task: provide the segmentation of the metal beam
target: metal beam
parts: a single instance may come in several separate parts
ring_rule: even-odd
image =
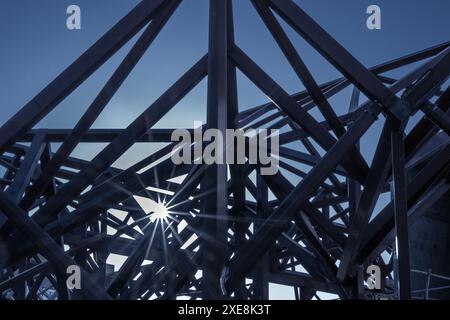
[[[217,217],[216,219],[205,219],[204,224],[204,232],[216,241],[211,243],[207,237],[202,245],[203,250],[202,255],[203,278],[202,286],[206,298],[218,299],[221,295],[220,284],[220,274],[227,258],[227,253],[217,247],[216,242],[226,243],[228,224],[226,220],[227,214],[227,198],[226,194],[227,182],[227,164],[217,164],[218,159],[226,159],[226,145],[219,145],[216,151],[216,163],[207,167],[201,187],[204,192],[212,191],[210,195],[205,198],[203,213]],[[227,0],[210,0],[209,23],[208,79],[207,116],[207,128],[217,130],[225,137],[228,124],[228,102],[227,49],[228,45],[227,34]]]
[[[109,102],[144,54],[179,4],[181,0],[169,1],[158,15],[152,21],[131,49],[130,51],[110,78],[68,136],[66,138],[54,156],[43,170],[41,174],[27,193],[21,203],[21,207],[28,209],[34,201],[46,187],[49,182],[62,165],[65,160],[72,152],[78,144],[80,140],[91,126]]]
[[[31,219],[27,216],[29,215],[19,207],[7,196],[0,192],[0,207],[4,213],[8,216],[9,220],[17,226],[21,231],[27,237],[37,245],[42,253],[60,272],[65,273],[69,266],[78,265],[71,257],[66,254],[60,246]],[[83,295],[88,299],[107,300],[111,298],[95,283],[87,272],[80,268],[83,281],[83,285],[80,290]]]
[[[65,70],[52,82],[29,102],[18,112],[0,128],[0,151],[4,151],[7,147],[13,143],[16,138],[30,129],[41,119],[53,109],[91,75],[112,56],[146,24],[157,14],[158,10],[165,1],[163,0],[156,0],[154,1],[142,1],[72,64]]]
[[[228,272],[229,278],[225,280],[227,290],[234,291],[236,281],[242,278],[250,271],[254,264],[274,241],[283,230],[291,217],[299,212],[302,206],[328,175],[333,168],[345,154],[371,125],[375,121],[379,110],[374,107],[374,110],[364,112],[356,122],[336,144],[329,150],[320,163],[315,166],[309,173],[286,198],[268,219],[257,233],[248,241],[243,245],[230,262]]]
[[[70,199],[76,196],[80,193],[101,173],[107,168],[117,159],[133,144],[136,139],[140,137],[151,127],[195,86],[203,79],[207,71],[206,69],[207,55],[201,59],[172,86],[132,123],[127,128],[122,134],[115,139],[92,160],[89,165],[85,167],[68,183],[63,186],[61,190],[44,205],[33,217],[38,223],[42,225],[48,222],[48,215],[56,214],[62,210],[70,201]]]
[[[292,1],[286,0],[270,0],[271,7],[295,30],[300,34],[317,50],[347,78],[353,83],[367,96],[374,101],[379,101],[388,111],[397,99],[395,95],[379,81],[373,73],[368,70],[323,29],[311,18]]]

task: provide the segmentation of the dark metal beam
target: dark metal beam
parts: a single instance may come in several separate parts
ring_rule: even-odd
[[[72,152],[78,144],[80,140],[91,126],[109,102],[144,54],[179,4],[181,0],[175,0],[167,3],[160,14],[157,15],[139,38],[130,51],[110,78],[68,136],[66,138],[54,156],[43,170],[20,204],[22,208],[28,209],[34,201],[46,187],[49,182],[62,165],[65,160]]]
[[[399,277],[398,281],[399,291],[399,298],[402,300],[407,300],[411,299],[411,295],[409,249],[409,244],[407,208],[407,190],[405,161],[403,135],[403,131],[397,128],[392,128],[391,137],[391,153],[393,177],[393,191],[395,224],[396,234],[396,248],[395,253],[398,260],[398,273]]]
[[[122,134],[115,139],[92,160],[89,165],[85,167],[68,183],[63,186],[61,190],[44,205],[33,217],[38,223],[42,225],[48,222],[48,215],[53,215],[59,212],[69,203],[70,199],[76,196],[80,193],[101,173],[107,168],[117,159],[133,144],[136,139],[140,137],[193,88],[203,79],[207,71],[207,55],[201,59],[172,86],[132,123],[127,128]]]
[[[12,144],[17,137],[31,129],[38,121],[52,110],[59,102],[63,100],[72,92],[112,56],[146,24],[157,14],[159,8],[166,1],[162,0],[157,0],[153,1],[142,1],[81,56],[44,89],[29,102],[18,112],[0,128],[0,151],[4,151],[6,147]]]
[[[17,226],[21,231],[27,237],[37,245],[42,253],[60,272],[65,274],[69,266],[78,265],[75,261],[63,251],[63,249],[42,229],[31,219],[27,216],[29,215],[19,207],[7,196],[0,192],[0,207],[4,213],[8,216],[9,220]],[[80,290],[83,295],[88,299],[108,300],[110,298],[93,280],[87,272],[80,268],[83,285]]]
[[[273,80],[255,63],[241,50],[237,47],[231,48],[231,57],[241,71],[267,95],[276,103],[278,107],[282,110],[297,124],[310,134],[325,150],[329,150],[337,141],[334,137],[320,126],[314,118],[301,108],[298,108],[294,100]],[[364,167],[365,163],[353,163],[346,157],[342,164],[346,170],[358,180],[364,180],[368,168]]]
[[[204,214],[218,217],[214,219],[205,219],[204,224],[204,232],[216,241],[210,242],[207,237],[202,245],[203,269],[203,276],[202,287],[206,298],[218,299],[221,295],[220,284],[220,274],[227,258],[228,253],[217,247],[217,242],[225,244],[227,236],[228,224],[226,220],[227,214],[227,164],[215,164],[207,166],[201,188],[205,191],[213,191],[205,199],[203,210]],[[207,116],[207,128],[217,130],[225,137],[228,121],[228,82],[227,49],[228,45],[227,34],[227,0],[210,0],[209,23],[208,79]],[[216,161],[221,158],[225,161],[226,153],[226,145],[220,145],[216,153]]]
[[[368,70],[335,40],[312,19],[292,1],[286,0],[270,0],[271,6],[280,16],[284,18],[289,25],[300,34],[347,78],[351,81],[367,96],[374,101],[381,103],[386,109],[390,109],[397,99],[394,94],[379,81],[373,73]]]
[[[356,122],[346,133],[327,153],[322,159],[296,187],[271,215],[256,234],[242,246],[230,262],[228,273],[228,279],[226,279],[226,289],[230,291],[234,291],[236,281],[242,278],[249,272],[256,262],[283,230],[291,217],[299,212],[304,204],[336,165],[339,161],[372,124],[376,119],[379,110],[374,106],[373,110],[364,112]]]

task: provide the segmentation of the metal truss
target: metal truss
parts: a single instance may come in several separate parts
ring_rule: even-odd
[[[450,68],[449,42],[369,68],[365,67],[291,0],[251,0],[252,4],[306,89],[291,96],[244,52],[235,43],[231,0],[210,0],[209,51],[125,129],[96,130],[90,128],[177,8],[182,0],[148,0],[140,3],[90,48],[0,128],[0,165],[6,173],[0,180],[0,292],[3,299],[174,299],[179,297],[210,299],[268,299],[270,282],[291,287],[297,299],[310,300],[322,291],[335,294],[342,299],[384,296],[410,298],[410,275],[408,239],[408,225],[412,224],[449,190],[449,88],[444,87]],[[153,129],[154,125],[206,76],[208,83],[206,126],[210,128],[288,128],[280,134],[280,171],[275,175],[261,175],[258,165],[245,164],[227,165],[174,165],[169,156],[175,144],[170,141],[172,129]],[[90,76],[127,42],[143,28],[142,34],[73,129],[69,130],[33,129],[35,125]],[[323,84],[317,83],[278,21],[276,14],[288,24],[341,73],[342,77]],[[247,76],[272,102],[241,111],[238,107],[236,76],[237,69]],[[113,163],[137,142],[168,144],[124,171],[113,167]],[[155,200],[164,198],[170,206],[170,219],[152,221],[135,196]],[[375,151],[372,162],[367,164],[359,149],[360,141],[377,119],[384,122],[382,133],[372,144]],[[108,144],[89,162],[69,156],[77,145],[84,142]],[[354,88],[346,115],[338,116],[328,100],[348,87]],[[384,279],[382,289],[370,292],[365,284],[367,265],[379,265]],[[67,290],[67,267],[80,265],[82,286],[80,290]],[[386,72],[413,64],[415,69],[397,79],[385,76]],[[111,253],[128,257],[116,272],[106,261]],[[391,192],[391,201],[375,216],[374,209],[381,194]],[[404,130],[408,120],[419,111],[422,117],[407,134]],[[319,110],[324,120],[317,120],[309,113],[313,109]],[[302,149],[295,150],[287,146],[292,142],[301,142]],[[51,150],[51,143],[63,143],[56,152]],[[298,185],[288,180],[288,174],[298,178]],[[177,183],[171,179],[183,176]]]

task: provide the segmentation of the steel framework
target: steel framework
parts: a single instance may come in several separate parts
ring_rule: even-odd
[[[91,126],[175,11],[181,0],[144,0],[138,5],[0,128],[0,165],[6,173],[0,180],[0,291],[3,299],[172,299],[182,296],[192,299],[268,299],[270,282],[292,287],[297,299],[310,300],[322,292],[334,293],[341,299],[373,297],[373,293],[410,299],[410,278],[408,225],[413,223],[449,190],[449,88],[444,88],[450,69],[449,42],[369,68],[365,67],[291,0],[250,0],[303,85],[306,91],[290,95],[234,43],[232,0],[210,0],[209,51],[125,129],[95,130]],[[206,76],[208,83],[206,127],[220,129],[253,127],[290,128],[280,135],[280,170],[275,176],[261,175],[259,165],[224,165],[174,165],[168,156],[172,150],[171,129],[153,129],[154,125]],[[142,29],[142,34],[73,129],[32,129],[35,125],[90,76],[128,41]],[[323,84],[317,83],[275,16],[284,20],[341,73],[342,77]],[[236,69],[247,76],[272,102],[242,111],[238,109]],[[124,171],[111,165],[134,144],[164,142],[168,145]],[[385,123],[369,165],[359,151],[359,141],[379,117]],[[165,198],[171,209],[170,219],[150,222],[150,215],[138,203],[135,196],[151,199]],[[89,162],[69,156],[81,142],[106,142],[107,146]],[[338,117],[328,99],[349,87],[354,88],[347,114]],[[381,290],[369,291],[366,285],[366,267],[373,264],[380,265],[384,281]],[[71,264],[81,266],[82,289],[69,291],[66,285],[67,269]],[[388,78],[384,73],[415,63],[419,66],[399,79]],[[116,272],[105,262],[111,253],[128,257]],[[391,200],[376,216],[373,211],[381,194],[391,192]],[[420,111],[423,116],[408,134],[404,129],[409,118]],[[300,142],[306,151],[294,150],[285,145],[295,141]],[[319,122],[308,112],[317,108],[325,120]],[[294,186],[286,176],[287,171],[299,178],[299,183]],[[55,153],[51,149],[51,143],[63,143]],[[179,184],[170,180],[185,175]],[[125,214],[121,220],[116,214],[117,210]],[[361,103],[363,94],[368,100]]]

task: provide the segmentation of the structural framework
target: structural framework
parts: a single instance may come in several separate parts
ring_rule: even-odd
[[[450,42],[369,68],[365,67],[291,0],[252,0],[252,4],[306,89],[293,95],[289,94],[243,51],[235,43],[231,0],[210,0],[209,51],[125,129],[94,130],[91,126],[177,8],[182,0],[148,0],[140,3],[71,65],[0,128],[0,164],[6,173],[0,180],[0,291],[2,299],[171,299],[179,298],[268,299],[270,283],[290,286],[297,299],[313,299],[320,292],[332,293],[342,299],[388,297],[407,299],[411,297],[408,225],[412,224],[449,191],[449,89],[444,87],[450,70]],[[172,150],[171,129],[153,129],[154,125],[206,76],[208,82],[206,127],[220,129],[253,127],[290,128],[280,135],[280,171],[274,175],[260,175],[260,166],[247,163],[236,165],[174,165],[169,156]],[[142,34],[73,129],[32,129],[35,125],[88,78],[142,28]],[[317,83],[275,16],[284,20],[341,73],[342,77],[323,84]],[[239,112],[236,77],[239,68],[272,102]],[[166,146],[124,171],[111,165],[134,144],[164,142]],[[384,122],[382,133],[373,143],[374,156],[368,164],[359,151],[359,141],[378,118]],[[108,143],[90,162],[69,156],[79,143]],[[354,88],[347,114],[338,117],[328,99],[348,87]],[[383,281],[380,289],[369,290],[366,270],[369,265],[379,265]],[[68,267],[78,265],[81,271],[81,289],[69,290],[66,283]],[[397,80],[382,74],[414,63],[415,69]],[[105,262],[111,253],[128,257],[118,271]],[[373,218],[375,204],[382,193],[391,193],[391,201]],[[422,117],[407,135],[404,131],[408,118],[421,111]],[[158,208],[149,213],[138,201],[158,201]],[[299,141],[307,152],[291,149],[285,146],[294,141]],[[295,186],[286,177],[285,172],[298,176],[300,182]],[[318,109],[325,120],[317,120],[308,112]],[[51,143],[63,143],[56,152],[51,150]]]

